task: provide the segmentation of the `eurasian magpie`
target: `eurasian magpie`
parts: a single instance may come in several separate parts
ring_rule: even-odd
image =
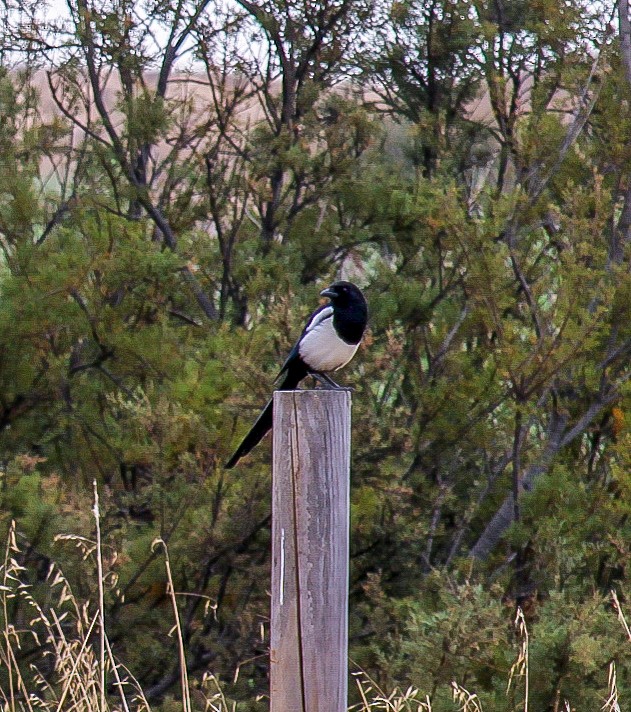
[[[337,281],[319,294],[329,298],[330,302],[320,307],[313,312],[299,338],[291,350],[280,371],[277,380],[284,376],[278,390],[293,390],[309,374],[328,388],[341,388],[326,374],[344,367],[353,357],[359,346],[367,323],[368,309],[364,296],[358,286],[346,281]],[[225,467],[231,468],[255,447],[272,427],[274,402],[270,400]]]

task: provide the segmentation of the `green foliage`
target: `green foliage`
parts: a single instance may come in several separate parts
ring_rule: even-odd
[[[380,593],[378,584],[367,590],[373,606],[371,614],[376,620],[385,615],[396,619],[396,633],[375,647],[376,660],[372,662],[381,671],[379,685],[388,690],[394,685],[415,685],[429,693],[433,710],[440,712],[453,710],[453,682],[475,694],[482,709],[512,710],[522,708],[527,695],[528,705],[536,709],[552,709],[566,699],[576,710],[588,710],[608,697],[608,670],[611,662],[625,670],[629,644],[615,614],[601,595],[593,594],[580,599],[570,592],[554,592],[534,605],[523,625],[515,625],[513,609],[503,599],[501,585],[482,586],[466,580],[461,583],[437,573],[428,578],[423,593],[394,608]],[[625,672],[618,678],[620,707],[628,698]]]

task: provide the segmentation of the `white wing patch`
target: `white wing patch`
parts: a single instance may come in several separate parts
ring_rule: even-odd
[[[309,332],[324,320],[332,316],[334,311],[332,306],[326,306],[320,311],[315,314],[305,328],[305,333]]]
[[[347,344],[337,334],[333,325],[333,308],[326,308],[318,313],[308,325],[299,346],[299,354],[308,367],[316,371],[334,371],[343,367],[352,359],[358,348],[359,344]]]

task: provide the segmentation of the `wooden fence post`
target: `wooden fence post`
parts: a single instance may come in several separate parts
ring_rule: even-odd
[[[349,495],[351,396],[349,391],[313,390],[309,391],[278,391],[274,393],[272,531],[271,645],[270,653],[271,712],[345,712],[347,708],[348,600],[349,550]]]

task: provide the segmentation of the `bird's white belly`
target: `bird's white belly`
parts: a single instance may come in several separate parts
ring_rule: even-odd
[[[299,354],[308,367],[316,371],[334,371],[344,366],[352,359],[358,348],[358,344],[349,344],[343,341],[337,334],[333,325],[333,318],[331,317],[320,322],[304,335],[299,346]]]

